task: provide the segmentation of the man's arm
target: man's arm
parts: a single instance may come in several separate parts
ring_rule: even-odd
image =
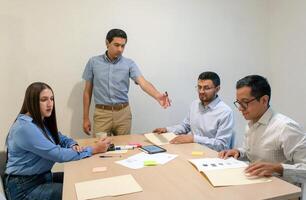
[[[91,81],[86,81],[85,84],[85,86],[83,94],[83,131],[88,135],[90,135],[91,127],[91,123],[89,117],[89,112],[92,95],[93,85]]]
[[[139,86],[140,84],[141,89],[151,96],[152,97],[157,100],[162,107],[167,108],[169,105],[170,107],[170,101],[167,94],[163,94],[158,91],[157,90],[155,87],[142,76],[140,76],[136,78],[136,82]]]
[[[291,122],[293,123],[288,123],[284,128],[282,132],[284,132],[280,135],[280,139],[282,142],[283,151],[287,160],[293,161],[293,165],[281,163],[283,164],[281,164],[283,168],[283,175],[284,179],[300,183],[306,183],[306,135],[298,124]]]
[[[285,156],[287,160],[293,162],[293,164],[277,163],[268,163],[262,162],[251,164],[245,171],[251,175],[260,176],[270,176],[274,174],[272,173],[277,173],[281,175],[286,180],[290,182],[306,183],[306,136],[301,129],[298,124],[294,123],[288,123],[282,128],[279,139]]]

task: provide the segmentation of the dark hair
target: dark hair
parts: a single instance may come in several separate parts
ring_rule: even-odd
[[[50,86],[45,83],[39,82],[35,82],[31,84],[30,84],[26,90],[24,99],[22,107],[19,114],[24,114],[29,113],[33,119],[33,123],[34,123],[40,128],[47,139],[51,140],[47,133],[46,128],[49,130],[56,144],[59,144],[59,138],[57,126],[55,107],[55,102],[54,100],[53,109],[50,117],[45,117],[43,121],[42,118],[40,110],[40,93],[45,89],[50,89],[52,92],[54,94]]]
[[[220,79],[218,75],[219,74],[214,73],[216,72],[206,71],[208,72],[204,72],[199,75],[198,80],[211,80],[216,88],[218,86],[220,85]]]
[[[249,75],[237,81],[236,85],[236,89],[238,89],[246,86],[251,88],[251,95],[257,99],[258,101],[262,96],[267,95],[268,95],[269,99],[268,104],[268,106],[270,101],[271,95],[271,89],[267,79],[259,75]]]
[[[114,37],[118,37],[126,39],[126,43],[127,41],[127,35],[123,30],[119,29],[111,29],[107,34],[106,38],[109,43],[111,43]]]

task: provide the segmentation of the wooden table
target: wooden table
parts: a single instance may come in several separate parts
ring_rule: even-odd
[[[98,154],[82,160],[65,163],[64,168],[64,177],[63,200],[72,200],[77,199],[74,184],[79,182],[122,175],[131,174],[144,190],[141,192],[115,197],[105,197],[100,199],[107,200],[111,199],[126,200],[159,200],[161,199],[170,200],[174,199],[179,200],[218,200],[240,200],[263,199],[297,199],[301,194],[301,189],[278,178],[273,177],[271,182],[265,183],[236,186],[220,187],[213,187],[201,173],[193,166],[189,163],[188,159],[195,158],[201,158],[190,155],[192,151],[204,151],[204,157],[216,157],[217,153],[210,149],[195,143],[172,145],[164,145],[168,153],[180,155],[177,158],[165,164],[152,167],[146,167],[141,169],[133,170],[115,163],[113,161],[121,160],[140,152],[139,149],[131,150],[120,158],[116,157],[110,158],[100,158]],[[133,135],[117,136],[112,138],[114,145],[124,145],[130,142],[139,142],[144,145],[150,144],[143,135],[131,134]],[[83,139],[78,141],[80,145],[93,144],[96,139]],[[96,173],[92,172],[93,167],[107,166],[107,171]],[[124,187],[124,185],[118,185],[118,187]]]

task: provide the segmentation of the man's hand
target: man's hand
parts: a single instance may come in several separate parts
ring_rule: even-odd
[[[192,143],[194,142],[194,138],[192,134],[187,134],[189,135],[180,135],[176,137],[169,142],[172,144],[177,144],[188,143]]]
[[[236,160],[240,155],[240,154],[238,150],[236,149],[229,149],[231,150],[226,150],[219,152],[218,157],[223,159],[227,159],[229,157],[234,157]]]
[[[156,98],[160,105],[164,108],[166,108],[170,106],[171,104],[171,100],[169,98],[167,93],[163,93],[165,94],[159,94]]]
[[[84,147],[82,147],[77,144],[75,146],[74,144],[71,148],[75,151],[79,153],[84,151]]]
[[[93,154],[102,153],[106,152],[108,148],[111,143],[111,139],[108,137],[104,137],[106,138],[100,138],[98,142],[93,146]]]
[[[89,119],[84,119],[83,122],[83,131],[88,135],[90,135],[91,127],[91,123]]]
[[[165,128],[157,128],[153,130],[153,133],[157,133],[160,134],[168,132],[167,131],[167,129]]]
[[[281,175],[283,174],[283,168],[281,164],[277,163],[258,162],[256,162],[252,164],[251,164],[245,169],[245,173],[249,175],[248,176],[268,177],[272,176],[274,174],[272,173],[277,173]]]

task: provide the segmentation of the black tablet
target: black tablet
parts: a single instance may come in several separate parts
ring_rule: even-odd
[[[166,152],[166,149],[163,148],[155,145],[146,145],[148,146],[143,146],[139,149],[149,154],[153,154],[157,153]]]

